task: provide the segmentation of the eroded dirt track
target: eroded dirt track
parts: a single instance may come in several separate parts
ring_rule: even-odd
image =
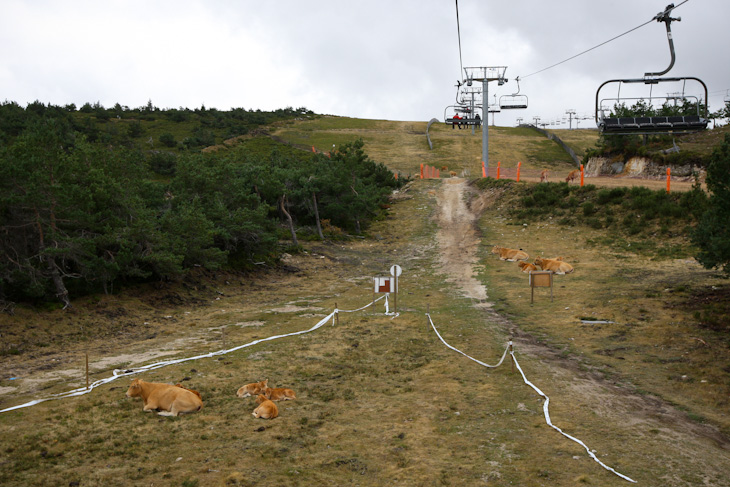
[[[439,226],[437,238],[440,249],[440,260],[441,266],[447,276],[447,281],[452,283],[460,289],[465,296],[475,300],[477,306],[488,307],[486,287],[474,277],[475,273],[474,267],[478,259],[478,252],[480,241],[477,234],[477,224],[478,214],[471,209],[467,199],[472,192],[465,179],[444,179],[441,190],[438,205],[438,220]]]

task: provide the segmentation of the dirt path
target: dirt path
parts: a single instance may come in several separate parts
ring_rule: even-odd
[[[551,405],[551,411],[573,404],[578,405],[569,416],[574,426],[582,423],[583,427],[615,430],[610,435],[624,435],[627,439],[624,455],[641,457],[640,462],[650,471],[654,469],[670,469],[662,478],[662,485],[696,485],[686,481],[683,465],[690,465],[704,472],[700,485],[716,485],[717,478],[722,478],[730,465],[730,443],[715,427],[691,420],[687,415],[662,399],[646,393],[639,394],[630,390],[616,378],[608,380],[579,359],[566,358],[521,330],[491,309],[485,309],[486,319],[514,336],[516,349],[520,352],[521,361],[539,361],[540,375],[536,377],[544,391],[549,395],[558,390],[560,394]],[[436,214],[439,227],[437,238],[440,248],[442,272],[459,287],[464,296],[473,298],[479,307],[489,308],[487,289],[474,277],[479,241],[477,223],[485,203],[483,199],[475,196],[465,180],[458,179],[443,180],[437,196],[440,211]],[[566,417],[555,413],[554,422],[566,421]],[[622,480],[616,479],[616,485],[622,485]],[[591,411],[587,416],[582,416],[585,410]]]
[[[476,301],[476,306],[483,307],[491,307],[487,300],[487,290],[474,276],[474,266],[478,259],[477,254],[479,240],[476,230],[476,220],[479,216],[470,210],[465,197],[471,192],[466,180],[453,178],[444,180],[439,201],[439,212],[438,217],[439,227],[437,238],[440,249],[440,265],[447,275],[447,281],[455,284],[462,291],[464,295]]]

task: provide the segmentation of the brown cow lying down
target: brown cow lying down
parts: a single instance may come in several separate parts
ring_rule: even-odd
[[[187,388],[182,385],[183,384],[178,383],[174,385],[176,386],[189,391],[193,393],[199,397],[202,401],[202,396],[198,391]]]
[[[264,391],[267,387],[268,379],[258,382],[247,384],[241,387],[237,392],[237,396],[241,398],[251,396],[257,396],[264,393]]]
[[[518,266],[520,267],[521,271],[528,274],[532,271],[536,271],[537,267],[534,265],[530,263],[526,262],[518,262]]]
[[[141,379],[134,379],[131,384],[126,394],[127,397],[142,397],[144,405],[144,412],[158,410],[158,414],[165,416],[177,416],[182,413],[191,413],[199,411],[203,406],[203,402],[199,395],[187,389],[173,385],[162,383],[146,382]]]
[[[256,418],[269,419],[275,419],[278,415],[278,408],[275,403],[268,399],[263,395],[258,395],[256,402],[260,405],[253,411],[252,415]]]
[[[295,393],[292,389],[284,388],[272,388],[266,387],[263,392],[266,397],[272,401],[285,400],[289,400],[296,399]]]
[[[500,260],[513,261],[525,260],[529,259],[529,255],[525,252],[521,250],[507,248],[501,247],[495,245],[491,252],[499,255]]]
[[[569,264],[565,262],[557,260],[548,259],[537,257],[534,263],[539,266],[544,270],[549,270],[556,274],[568,274],[573,272],[574,268]]]

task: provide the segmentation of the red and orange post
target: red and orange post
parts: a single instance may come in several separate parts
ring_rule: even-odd
[[[522,162],[518,162],[517,169],[517,174],[516,181],[518,182],[520,181],[521,163]]]
[[[582,163],[580,166],[580,186],[583,187],[584,185],[584,166]]]
[[[499,160],[497,163],[497,172],[496,179],[499,180],[500,178],[500,174],[501,164]]]
[[[670,187],[671,169],[668,167],[667,166],[666,173],[666,192],[669,193],[670,191]]]

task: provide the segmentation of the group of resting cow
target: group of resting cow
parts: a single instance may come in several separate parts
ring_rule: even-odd
[[[539,265],[540,269],[562,275],[574,272],[573,266],[568,263],[563,261],[563,257],[546,258],[540,257],[535,258],[534,263],[527,262],[529,255],[521,249],[512,249],[498,246],[494,246],[491,253],[499,255],[500,260],[513,262],[517,262],[522,272],[529,274],[532,271],[537,271]]]
[[[197,391],[186,388],[179,383],[174,385],[163,383],[147,382],[141,379],[134,379],[131,384],[126,394],[127,397],[141,397],[143,401],[143,412],[157,411],[161,416],[177,416],[181,414],[193,413],[199,411],[203,406],[202,395]],[[267,379],[262,381],[248,384],[241,387],[237,392],[237,396],[242,398],[250,396],[256,396],[256,407],[252,414],[255,418],[272,419],[278,416],[278,408],[274,401],[296,399],[296,394],[292,389],[284,388],[269,388]]]

